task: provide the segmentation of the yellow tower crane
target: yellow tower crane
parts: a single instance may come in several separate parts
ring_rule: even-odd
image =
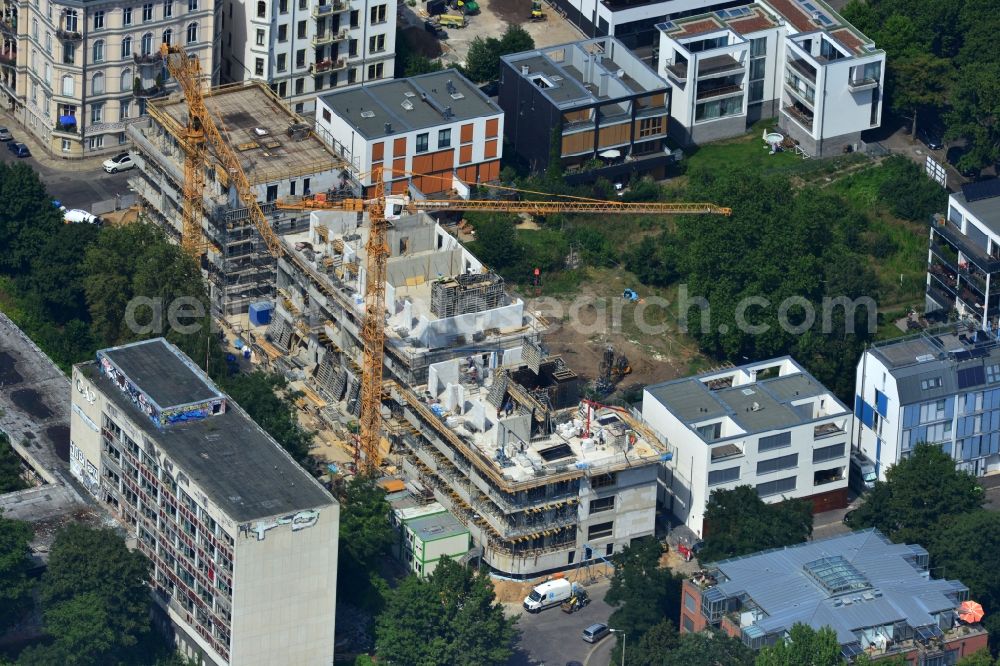
[[[380,465],[381,409],[384,344],[386,271],[390,253],[387,240],[388,219],[403,213],[450,211],[490,211],[541,215],[561,213],[648,214],[708,214],[731,215],[731,209],[708,204],[674,203],[633,203],[577,198],[560,201],[413,200],[406,197],[386,196],[383,173],[381,166],[373,172],[372,196],[366,199],[350,198],[331,201],[312,199],[278,202],[278,209],[326,209],[368,213],[370,227],[367,245],[367,277],[365,289],[365,314],[362,329],[364,347],[359,448],[363,469],[374,470]],[[250,218],[271,254],[276,257],[284,255],[298,265],[297,260],[282,243],[270,225],[234,150],[224,138],[206,108],[202,87],[203,81],[197,57],[190,57],[181,47],[163,44],[160,48],[170,74],[178,83],[188,106],[188,123],[185,139],[185,171],[182,246],[195,255],[203,245],[201,215],[204,166],[209,143],[236,187],[239,197],[248,210]]]

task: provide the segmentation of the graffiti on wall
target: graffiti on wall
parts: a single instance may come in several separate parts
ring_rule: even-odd
[[[293,514],[289,514],[273,520],[269,522],[259,521],[254,524],[247,523],[239,526],[239,530],[241,534],[249,535],[251,533],[256,534],[257,540],[262,541],[265,537],[265,533],[270,530],[285,525],[290,525],[292,531],[297,531],[311,527],[317,523],[319,515],[319,510],[306,510]]]
[[[90,493],[96,497],[99,497],[100,485],[98,471],[94,464],[88,461],[83,451],[71,441],[70,446],[70,470],[72,475],[79,480]]]
[[[116,385],[122,393],[126,395],[130,400],[158,426],[160,425],[158,409],[152,400],[129,380],[127,376],[116,368],[107,357],[99,354],[100,372]]]

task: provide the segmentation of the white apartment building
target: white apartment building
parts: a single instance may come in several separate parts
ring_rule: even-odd
[[[411,188],[424,195],[456,189],[467,196],[469,185],[497,180],[499,176],[504,113],[496,104],[456,70],[449,69],[413,77],[376,83],[320,96],[317,102],[315,131],[361,175],[361,184],[367,188],[373,184],[372,170],[380,165],[388,193],[404,194]]]
[[[670,481],[674,515],[700,536],[703,532],[705,508],[713,491],[750,484],[767,503],[792,498],[811,499],[814,513],[846,506],[852,414],[842,403],[793,359],[788,356],[650,386],[643,393],[642,417],[650,427],[669,440],[674,451],[673,473]]]
[[[96,360],[75,365],[72,372],[71,473],[114,514],[128,534],[128,542],[151,560],[153,597],[169,616],[182,651],[203,665],[333,664],[339,506],[332,496],[201,372],[197,365],[171,344],[160,338],[99,351]]]
[[[0,59],[0,89],[16,119],[55,155],[76,158],[116,150],[127,143],[126,128],[145,114],[147,100],[167,94],[173,88],[159,49],[162,43],[180,45],[199,58],[203,71],[213,71],[214,5],[212,0],[150,0],[129,3],[118,0],[23,0],[5,4],[4,52],[8,60]]]
[[[722,9],[660,23],[659,73],[672,84],[670,135],[689,145],[741,134],[757,120],[777,116],[780,129],[799,144],[802,152],[809,156],[832,156],[859,147],[861,132],[880,125],[886,54],[820,0],[763,0],[740,7]]]
[[[875,344],[862,355],[857,367],[855,403],[855,445],[875,466],[880,479],[884,480],[886,471],[900,460],[906,458],[917,444],[924,442],[938,445],[955,459],[958,467],[979,476],[1000,470],[1000,345],[994,335],[973,326],[956,323],[924,331],[919,334]]]
[[[221,71],[222,82],[257,80],[267,82],[278,96],[292,105],[296,113],[313,116],[316,95],[324,91],[393,77],[396,27],[396,3],[385,0],[219,0],[223,6],[220,39],[225,57]]]

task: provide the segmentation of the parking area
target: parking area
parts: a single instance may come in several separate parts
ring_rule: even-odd
[[[464,63],[473,40],[477,37],[500,37],[510,23],[520,25],[531,35],[537,47],[550,46],[578,40],[585,37],[575,26],[558,13],[552,5],[542,2],[546,19],[541,21],[530,21],[531,0],[483,0],[479,3],[480,11],[474,15],[468,16],[466,28],[446,28],[447,37],[440,40],[441,59],[446,67]],[[401,3],[400,29],[418,29],[424,32],[424,20],[428,18],[427,2],[419,2],[414,8]],[[430,57],[437,57],[426,53]]]

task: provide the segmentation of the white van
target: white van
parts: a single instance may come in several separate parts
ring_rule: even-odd
[[[861,494],[873,488],[878,476],[876,472],[875,464],[870,460],[861,452],[856,451],[851,453],[849,476],[849,485],[856,493]]]
[[[523,601],[523,607],[530,613],[535,613],[550,607],[560,604],[572,595],[572,585],[567,579],[552,579],[544,582],[534,587],[531,592]]]

